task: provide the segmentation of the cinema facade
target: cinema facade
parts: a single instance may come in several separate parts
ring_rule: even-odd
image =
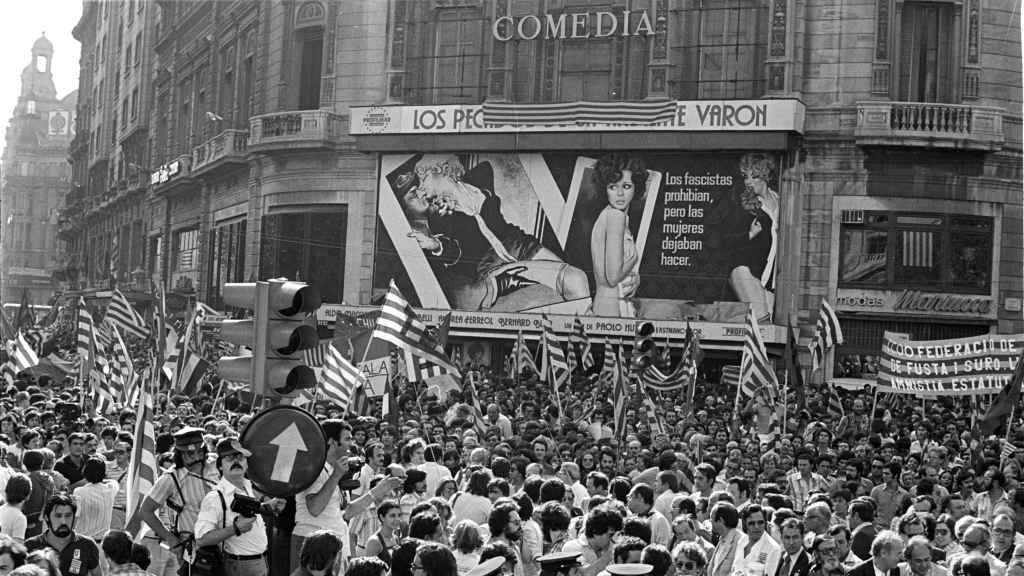
[[[564,334],[578,315],[594,338],[629,341],[639,318],[655,322],[659,342],[680,343],[688,321],[702,335],[709,377],[723,364],[738,364],[746,310],[754,308],[770,355],[780,355],[791,324],[807,344],[822,297],[835,306],[848,338],[815,376],[870,380],[886,331],[924,340],[1022,331],[1021,92],[1020,26],[1016,0],[870,0],[827,10],[795,0],[303,0],[298,2],[143,4],[156,58],[144,51],[138,77],[153,80],[153,100],[124,131],[142,155],[82,148],[77,165],[93,172],[87,196],[95,200],[77,227],[80,253],[82,288],[108,286],[110,237],[102,219],[139,213],[140,246],[127,234],[140,287],[151,283],[220,308],[222,283],[281,276],[317,283],[325,297],[324,316],[369,312],[380,303],[392,279],[431,323],[453,310],[451,341],[457,353],[499,366],[519,332],[535,342],[543,311]],[[613,213],[607,177],[616,161],[629,168],[632,199]],[[145,194],[123,194],[102,178],[116,163]],[[101,23],[98,3],[83,19],[83,27]],[[436,197],[452,214],[425,214]],[[114,98],[105,97],[104,114],[123,109]]]
[[[350,128],[357,151],[375,157],[377,205],[370,302],[335,310],[369,311],[393,280],[432,322],[452,309],[452,340],[459,354],[499,365],[519,331],[535,340],[543,311],[566,333],[577,315],[597,339],[629,337],[639,319],[655,322],[657,338],[679,343],[688,321],[711,351],[709,370],[738,361],[746,309],[754,306],[770,353],[781,353],[789,324],[806,344],[822,297],[834,304],[847,331],[847,342],[829,357],[829,375],[849,384],[872,380],[885,331],[927,340],[1024,331],[1021,315],[1020,79],[996,86],[1000,69],[1020,70],[1020,56],[983,53],[978,38],[1004,34],[1013,2],[961,3],[887,1],[846,7],[843,15],[825,14],[787,0],[564,2],[525,3],[512,1],[416,2],[397,0],[389,4],[387,45],[379,47],[386,71],[380,93],[366,105],[349,108]],[[627,209],[628,239],[638,254],[631,281],[619,282],[620,304],[599,305],[601,255],[595,256],[599,214],[609,203],[596,175],[613,152],[640,163],[646,173]],[[482,190],[483,208],[437,217],[416,212],[417,197],[447,194],[436,186],[438,174]],[[751,172],[769,189],[750,207]],[[930,49],[944,56],[941,63],[920,57]],[[586,277],[583,289],[566,279]]]

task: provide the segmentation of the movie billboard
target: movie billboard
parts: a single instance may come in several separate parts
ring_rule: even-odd
[[[774,303],[780,212],[778,155],[764,152],[697,154],[559,153],[386,154],[381,157],[378,222],[373,285],[375,300],[383,296],[392,278],[415,307],[447,310],[576,314],[604,317],[741,322],[749,305],[763,322],[769,320]]]

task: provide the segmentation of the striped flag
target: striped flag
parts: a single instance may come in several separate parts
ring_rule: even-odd
[[[316,346],[303,351],[305,364],[310,367],[316,368],[324,365],[328,347],[330,346],[330,341],[327,340],[323,340]]]
[[[743,352],[740,368],[740,387],[737,396],[737,411],[741,398],[759,397],[770,406],[774,406],[779,396],[779,386],[772,365],[768,359],[766,350],[760,335],[758,323],[754,315],[753,307],[748,307]]]
[[[845,411],[837,390],[834,384],[828,384],[828,413],[831,420],[838,422],[841,418],[845,416]]]
[[[138,312],[134,309],[120,290],[115,289],[107,309],[106,318],[116,327],[126,335],[130,335],[140,339],[149,338],[150,332],[146,322]]]
[[[1005,460],[1010,458],[1014,456],[1018,449],[1016,446],[1004,438],[1005,439],[1001,439],[1001,449],[1000,454],[1001,460]]]
[[[116,232],[112,238],[111,253],[109,263],[109,268],[110,276],[116,283],[119,279],[120,251],[118,236]]]
[[[615,427],[614,433],[614,437],[620,440],[625,437],[626,424],[626,416],[629,398],[628,379],[628,371],[623,348],[620,342],[618,349],[618,353],[615,359],[613,394],[614,411],[613,415]]]
[[[15,338],[17,332],[7,315],[5,310],[0,306],[0,340],[6,342]]]
[[[337,404],[343,412],[347,410],[357,387],[361,387],[367,385],[364,377],[357,367],[348,361],[344,356],[333,344],[329,344],[325,357],[319,394],[320,398]]]
[[[178,341],[177,361],[172,389],[179,392],[184,389],[183,381],[183,377],[187,372],[187,366],[191,363],[194,365],[192,358],[194,352],[193,347],[193,340],[195,331],[195,326],[197,315],[197,310],[193,310],[186,323],[184,337]]]
[[[617,376],[617,366],[614,348],[610,340],[607,340],[604,345],[603,356],[603,364],[600,377],[602,381],[614,383]]]
[[[533,356],[525,342],[521,329],[517,336],[515,356],[516,375],[521,374],[525,368],[530,368],[534,374],[539,372]]]
[[[816,371],[823,364],[825,352],[838,344],[842,344],[844,340],[842,330],[838,319],[833,309],[823,297],[820,308],[814,336],[808,345],[812,360],[812,371]]]
[[[484,102],[482,109],[484,123],[488,124],[522,126],[543,124],[566,125],[606,124],[654,125],[671,122],[676,115],[677,103],[673,100],[656,100],[639,102],[625,102],[619,101],[597,102],[582,101],[558,103],[528,104],[493,102]]]
[[[95,328],[92,316],[87,307],[84,298],[79,298],[76,338],[76,348],[80,361],[79,377],[81,384],[87,384],[94,366],[96,350]]]
[[[128,481],[126,491],[126,519],[130,520],[144,499],[151,491],[160,472],[156,456],[156,436],[153,422],[155,418],[151,375],[147,375],[141,386],[140,400],[137,406],[134,439],[128,472]]]
[[[391,281],[389,291],[381,308],[381,313],[376,323],[372,336],[396,345],[440,366],[457,377],[461,377],[460,371],[447,357],[443,348],[427,330],[426,326],[418,317],[408,302],[401,294],[395,283]]]
[[[902,258],[901,263],[903,267],[907,267],[926,268],[931,269],[934,265],[934,244],[935,234],[930,231],[900,231],[902,242]]]
[[[739,385],[740,365],[727,365],[722,368],[721,377],[721,385],[734,387]]]
[[[134,385],[135,375],[135,368],[129,352],[120,333],[116,327],[112,327],[115,340],[113,344],[113,357],[111,379],[119,384],[120,390],[120,394],[114,397],[119,401],[130,405],[131,389]],[[116,367],[117,373],[113,373]]]
[[[11,343],[10,358],[14,365],[16,372],[21,372],[39,364],[39,359],[36,353],[26,339],[23,334],[19,331],[15,340]]]
[[[575,336],[576,343],[580,346],[579,358],[580,356],[580,364],[586,372],[595,366],[595,362],[592,349],[592,343],[589,336],[586,332],[583,323],[577,315],[574,319],[572,334],[570,336],[570,343]]]
[[[546,373],[550,373],[552,385],[557,398],[559,389],[569,381],[570,373],[564,350],[561,345],[560,341],[554,331],[552,321],[545,313],[542,317],[542,331],[544,351],[544,364],[542,371],[541,380],[544,381]]]
[[[429,379],[447,373],[444,368],[423,358],[417,357],[407,351],[407,363],[410,370],[410,381],[426,382]],[[447,345],[449,331],[450,331],[451,315],[450,311],[442,320],[435,333],[434,337],[440,350],[444,350]],[[409,362],[411,357],[412,362]]]

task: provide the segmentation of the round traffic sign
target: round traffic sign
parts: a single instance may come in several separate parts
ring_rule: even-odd
[[[254,417],[242,432],[240,440],[243,446],[252,452],[252,456],[248,459],[249,469],[248,477],[258,489],[266,494],[277,497],[287,497],[298,493],[311,486],[324,468],[327,448],[325,435],[318,421],[308,411],[289,405],[280,405],[261,412]]]

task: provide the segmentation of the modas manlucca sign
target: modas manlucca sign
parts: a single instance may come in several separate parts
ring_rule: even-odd
[[[625,9],[616,12],[608,11],[550,14],[540,16],[533,14],[515,17],[511,16],[502,16],[495,19],[492,25],[492,37],[499,41],[547,39],[572,39],[605,38],[613,36],[648,36],[656,34],[647,11],[633,11]]]

